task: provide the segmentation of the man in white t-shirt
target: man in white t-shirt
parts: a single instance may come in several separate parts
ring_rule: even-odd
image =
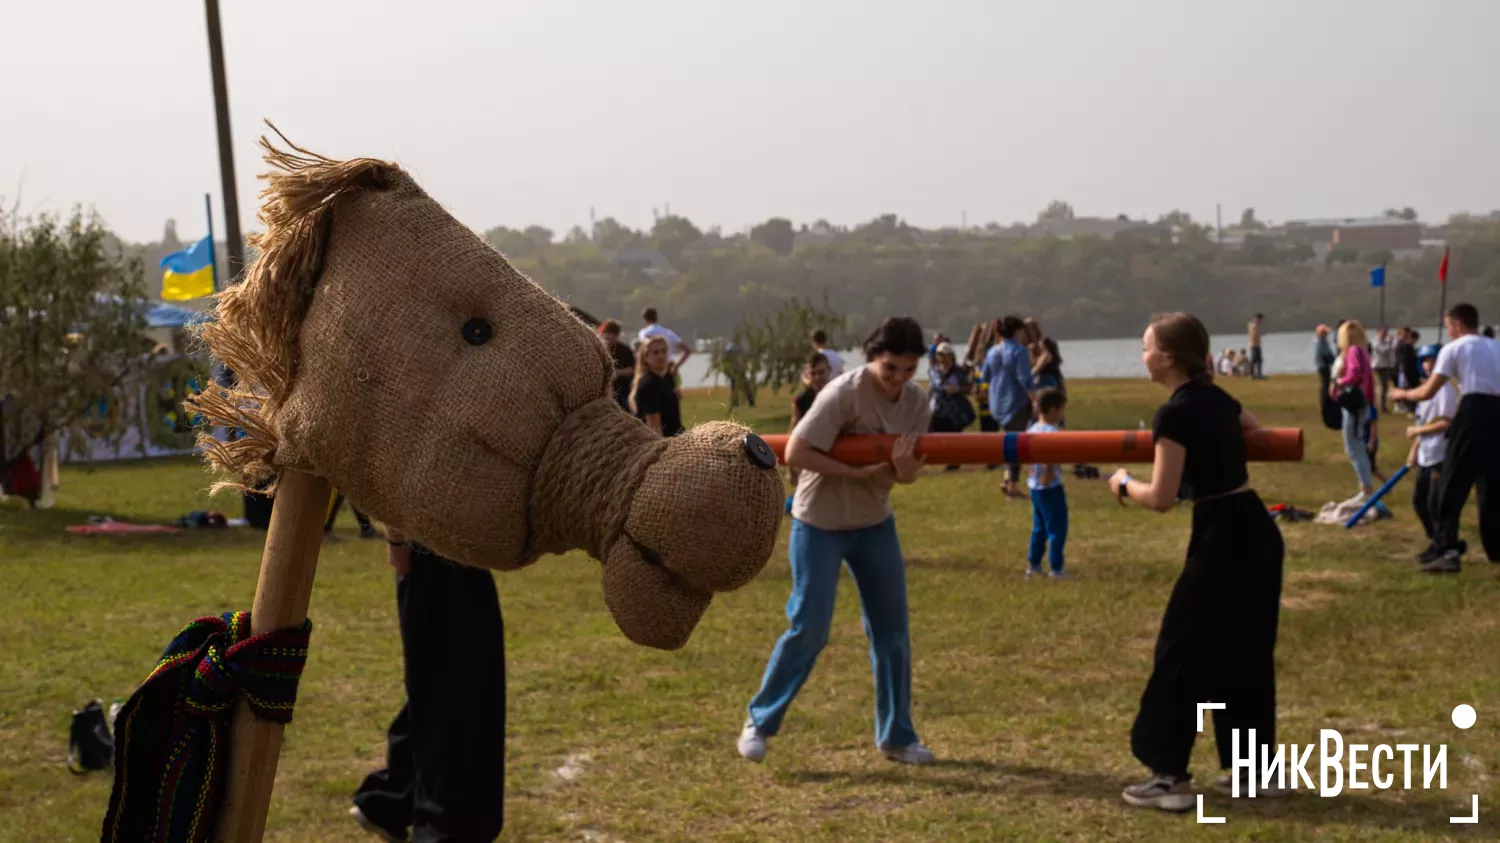
[[[815,351],[821,353],[827,361],[830,368],[830,379],[835,378],[842,374],[844,370],[844,364],[840,355],[834,350],[828,347],[828,339],[825,331],[818,329],[812,333],[811,338]]]
[[[658,314],[655,308],[648,307],[643,310],[641,315],[644,325],[638,335],[638,339],[643,342],[653,336],[664,336],[671,349],[679,350],[682,354],[671,366],[671,371],[675,375],[693,352],[692,347],[686,343],[673,331],[658,323]]]
[[[1500,562],[1500,342],[1480,336],[1477,308],[1465,302],[1450,309],[1445,318],[1445,326],[1452,341],[1441,348],[1433,373],[1419,388],[1392,391],[1391,398],[1418,402],[1432,399],[1448,381],[1457,381],[1461,398],[1448,432],[1443,461],[1443,473],[1438,484],[1438,511],[1434,520],[1434,546],[1442,555],[1422,567],[1423,572],[1458,573],[1465,546],[1458,538],[1459,520],[1471,487],[1478,486],[1481,543],[1491,562]]]

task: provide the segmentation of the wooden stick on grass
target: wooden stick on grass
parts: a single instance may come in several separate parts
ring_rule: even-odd
[[[303,623],[307,615],[331,488],[325,479],[290,470],[282,473],[269,525],[251,616],[251,635],[259,634]],[[258,843],[263,835],[282,742],[283,724],[256,719],[242,698],[236,705],[230,743],[228,778],[216,836],[219,843]]]

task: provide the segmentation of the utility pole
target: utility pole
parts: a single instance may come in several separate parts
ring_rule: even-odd
[[[1216,240],[1219,246],[1222,250],[1223,244],[1222,211],[1221,204],[1216,203]]]
[[[227,252],[227,276],[225,286],[233,284],[244,268],[244,248],[239,222],[227,93],[227,85],[224,62],[218,0],[205,0],[211,68],[215,105]]]

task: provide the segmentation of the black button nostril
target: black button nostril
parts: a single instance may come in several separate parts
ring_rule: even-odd
[[[760,468],[769,470],[776,468],[777,460],[775,454],[766,442],[756,434],[747,434],[744,440],[744,447],[749,458],[753,464]]]

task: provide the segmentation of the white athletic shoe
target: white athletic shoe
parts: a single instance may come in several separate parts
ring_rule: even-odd
[[[1196,803],[1196,798],[1191,789],[1188,779],[1161,775],[1155,775],[1143,783],[1129,786],[1122,793],[1123,800],[1132,806],[1158,809],[1176,813],[1192,810]]]
[[[744,758],[753,762],[762,762],[767,752],[767,736],[763,734],[753,722],[747,719],[742,729],[737,745],[739,754]]]
[[[930,764],[935,762],[935,755],[927,748],[918,742],[904,747],[895,749],[885,748],[881,750],[886,759],[900,763],[918,765]]]

